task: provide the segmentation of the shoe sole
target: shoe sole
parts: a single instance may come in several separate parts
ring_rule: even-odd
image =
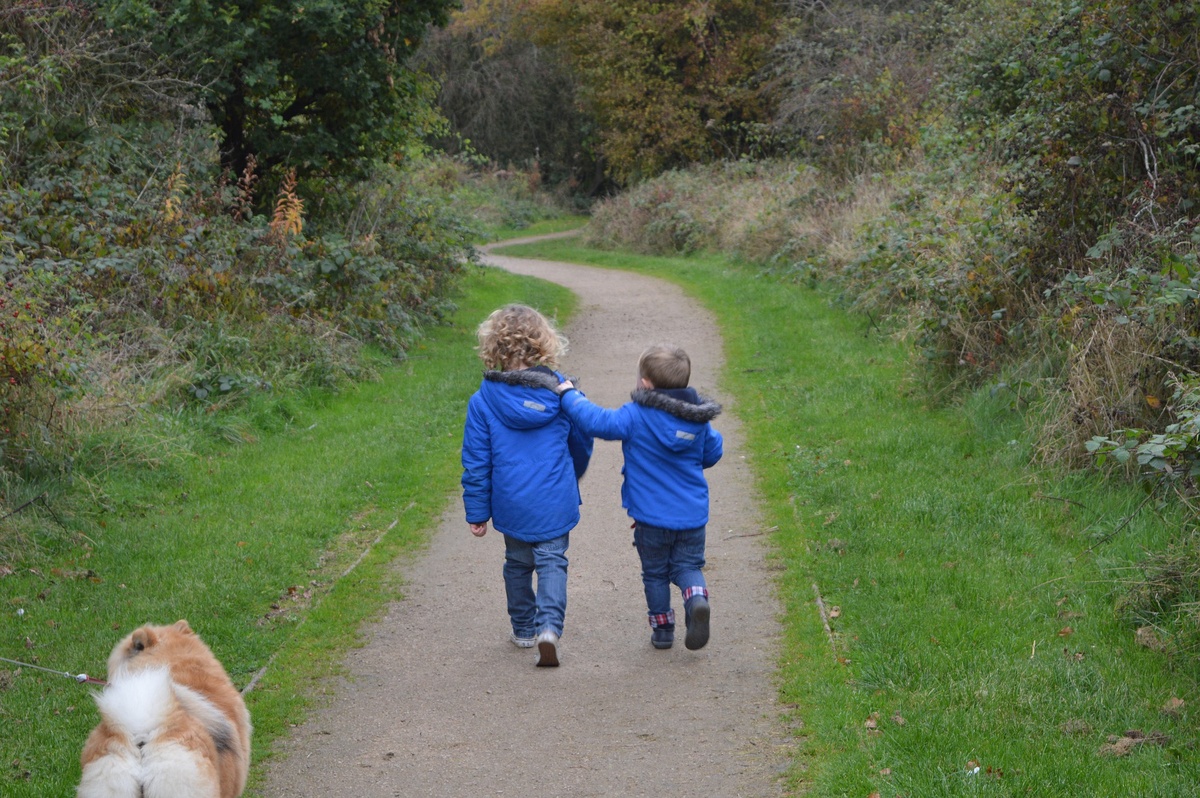
[[[704,647],[707,643],[709,638],[709,628],[710,608],[707,602],[698,602],[692,610],[687,620],[687,631],[685,639],[685,647],[690,650],[697,650]]]
[[[664,650],[672,648],[673,642],[669,642],[663,643],[652,641],[652,645],[655,649]]]
[[[557,667],[559,663],[557,647],[556,643],[549,641],[540,641],[537,643],[538,653],[538,659],[536,663],[538,667]]]

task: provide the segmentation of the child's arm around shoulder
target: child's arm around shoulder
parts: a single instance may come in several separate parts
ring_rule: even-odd
[[[557,389],[562,409],[573,424],[586,434],[606,440],[623,440],[629,436],[630,422],[628,413],[624,407],[613,410],[601,407],[588,400],[585,395],[568,380],[560,383]]]

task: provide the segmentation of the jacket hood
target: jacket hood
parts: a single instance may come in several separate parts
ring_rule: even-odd
[[[700,395],[691,387],[676,389],[658,389],[650,390],[640,389],[633,392],[630,398],[637,404],[664,411],[682,420],[702,424],[712,421],[722,410],[721,405]]]
[[[636,390],[630,395],[635,403],[644,407],[663,411],[667,416],[659,416],[647,427],[661,446],[670,451],[680,453],[704,445],[705,429],[708,423],[721,412],[720,404],[704,399],[692,388],[676,389]]]
[[[552,421],[559,413],[560,399],[554,389],[560,382],[559,375],[549,368],[542,366],[533,368],[513,371],[488,370],[484,372],[480,393],[496,415],[506,427],[517,429],[530,429],[544,426]]]

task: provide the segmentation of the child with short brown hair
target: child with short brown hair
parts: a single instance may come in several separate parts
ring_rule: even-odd
[[[640,557],[653,647],[668,649],[674,642],[675,616],[671,604],[671,584],[678,586],[684,599],[687,649],[700,649],[708,642],[710,610],[707,585],[703,574],[709,503],[708,485],[702,471],[716,464],[723,454],[723,437],[709,424],[721,411],[720,405],[704,398],[690,387],[690,358],[682,348],[660,344],[646,349],[639,359],[639,378],[630,402],[612,411],[591,403],[569,380],[560,385],[563,412],[586,433],[607,440],[621,440],[624,458],[622,503],[634,521],[634,543]]]

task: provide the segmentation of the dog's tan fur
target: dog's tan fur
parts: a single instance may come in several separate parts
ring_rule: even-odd
[[[244,791],[250,758],[251,721],[243,700],[222,665],[183,619],[170,626],[141,626],[116,645],[108,661],[109,686],[97,699],[103,718],[87,740],[82,753],[83,778],[78,795],[82,797],[120,795],[127,784],[132,784],[147,798],[236,798]],[[156,704],[150,707],[137,705],[149,700]]]

